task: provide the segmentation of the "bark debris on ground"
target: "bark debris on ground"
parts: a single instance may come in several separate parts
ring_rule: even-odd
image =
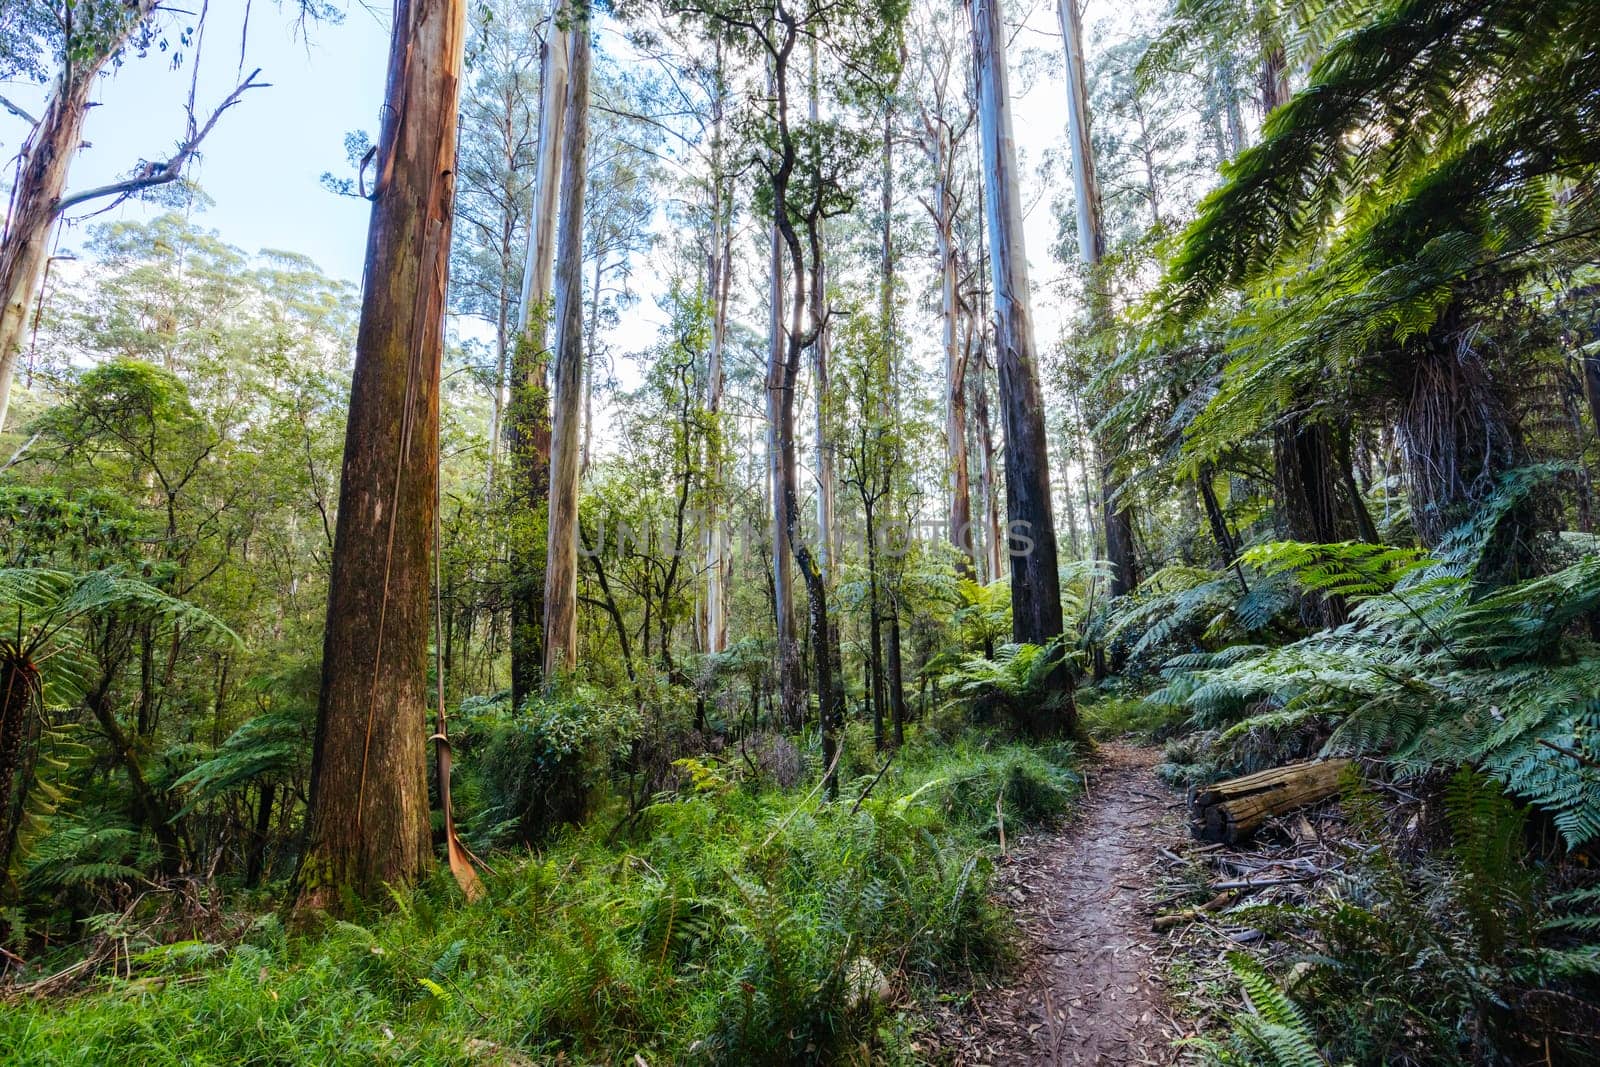
[[[1104,743],[1087,767],[1088,785],[1079,813],[1060,830],[1022,838],[999,863],[993,888],[999,902],[1013,911],[1020,929],[1020,965],[992,987],[978,989],[964,1004],[941,1012],[936,1020],[936,1061],[964,1067],[1009,1064],[1174,1064],[1180,1060],[1171,1043],[1183,1033],[1170,1015],[1153,952],[1160,936],[1150,930],[1163,846],[1185,838],[1179,794],[1162,784],[1151,771],[1158,755],[1151,749]]]

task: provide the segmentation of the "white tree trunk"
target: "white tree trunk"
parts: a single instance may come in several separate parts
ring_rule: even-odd
[[[40,119],[23,144],[0,247],[0,430],[4,429],[13,380],[30,309],[48,254],[49,238],[64,193],[69,167],[79,148],[86,112],[101,69],[129,36],[156,7],[156,0],[135,0],[113,16],[108,38],[97,42],[74,37],[69,43],[73,52]]]
[[[519,333],[532,343],[535,350],[542,353],[546,346],[548,314],[556,240],[557,208],[565,132],[570,41],[570,33],[558,26],[559,6],[551,12],[541,66],[541,108],[533,200],[519,314]]]
[[[1065,46],[1068,131],[1076,207],[1076,217],[1081,261],[1092,271],[1099,266],[1104,253],[1104,240],[1100,217],[1100,191],[1095,172],[1092,145],[1090,141],[1086,69],[1081,36],[1081,24],[1075,0],[1058,0],[1058,14]],[[1091,278],[1090,289],[1098,289],[1097,283]]]
[[[556,675],[576,667],[577,519],[581,414],[584,376],[583,247],[591,44],[587,22],[581,19],[570,36],[558,252],[554,297],[556,349],[554,373],[549,520],[546,563],[544,648],[546,684]]]
[[[722,478],[721,463],[724,447],[720,432],[720,409],[725,380],[723,357],[727,330],[728,292],[731,279],[732,237],[725,177],[722,172],[723,129],[725,110],[721,78],[722,61],[720,41],[717,46],[717,79],[713,109],[712,148],[712,223],[708,258],[707,297],[712,302],[712,328],[707,381],[706,411],[714,428],[707,474],[710,490],[706,519],[706,545],[705,566],[707,578],[702,646],[707,653],[720,653],[727,648],[727,606],[729,547],[717,504]]]
[[[818,263],[813,281],[812,313],[821,324],[811,351],[815,408],[814,448],[818,483],[816,504],[818,560],[824,578],[831,581],[837,558],[835,511],[836,479],[833,454],[827,440],[826,420],[829,403],[829,335],[826,296],[826,268],[824,263]],[[810,50],[809,118],[813,124],[820,120],[818,48],[813,40]]]

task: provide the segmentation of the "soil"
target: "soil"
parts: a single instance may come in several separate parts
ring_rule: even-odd
[[[1174,1064],[1180,1060],[1171,1043],[1184,1033],[1172,1019],[1161,984],[1161,969],[1151,957],[1159,936],[1151,931],[1162,846],[1184,839],[1180,796],[1157,779],[1151,769],[1157,757],[1154,750],[1106,743],[1087,767],[1088,792],[1074,821],[1057,831],[1020,839],[999,863],[994,886],[997,901],[1014,912],[1020,927],[1020,965],[993,987],[977,990],[963,1003],[938,1013],[933,1061],[964,1067],[1007,1064]]]

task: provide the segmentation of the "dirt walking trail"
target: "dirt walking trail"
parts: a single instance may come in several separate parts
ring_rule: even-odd
[[[938,1022],[938,1061],[968,1067],[984,1064],[1174,1064],[1179,1057],[1170,1044],[1179,1033],[1168,1013],[1152,953],[1151,906],[1160,847],[1184,838],[1177,795],[1154,776],[1155,750],[1105,743],[1087,766],[1088,792],[1075,819],[1057,832],[1031,835],[1016,843],[996,872],[997,900],[1013,909],[1022,932],[1021,966],[997,987],[980,990],[960,1009],[952,1009]]]

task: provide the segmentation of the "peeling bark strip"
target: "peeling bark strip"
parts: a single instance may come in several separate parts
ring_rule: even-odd
[[[388,883],[405,884],[425,872],[432,860],[426,774],[426,721],[431,537],[437,490],[440,362],[453,204],[457,109],[465,29],[465,0],[397,0],[343,466],[331,577],[306,848],[296,882],[299,908],[336,908],[346,892],[371,899]]]
[[[1063,625],[1044,418],[1036,362],[1010,110],[1003,26],[995,0],[970,0],[987,202],[1000,397],[1005,433],[1007,527],[1034,542],[1028,552],[1015,543],[1010,557],[1014,640],[1044,645],[1061,634]],[[1075,726],[1075,715],[1069,700],[1061,727],[1070,730]],[[1070,690],[1070,679],[1062,672],[1064,686]]]

